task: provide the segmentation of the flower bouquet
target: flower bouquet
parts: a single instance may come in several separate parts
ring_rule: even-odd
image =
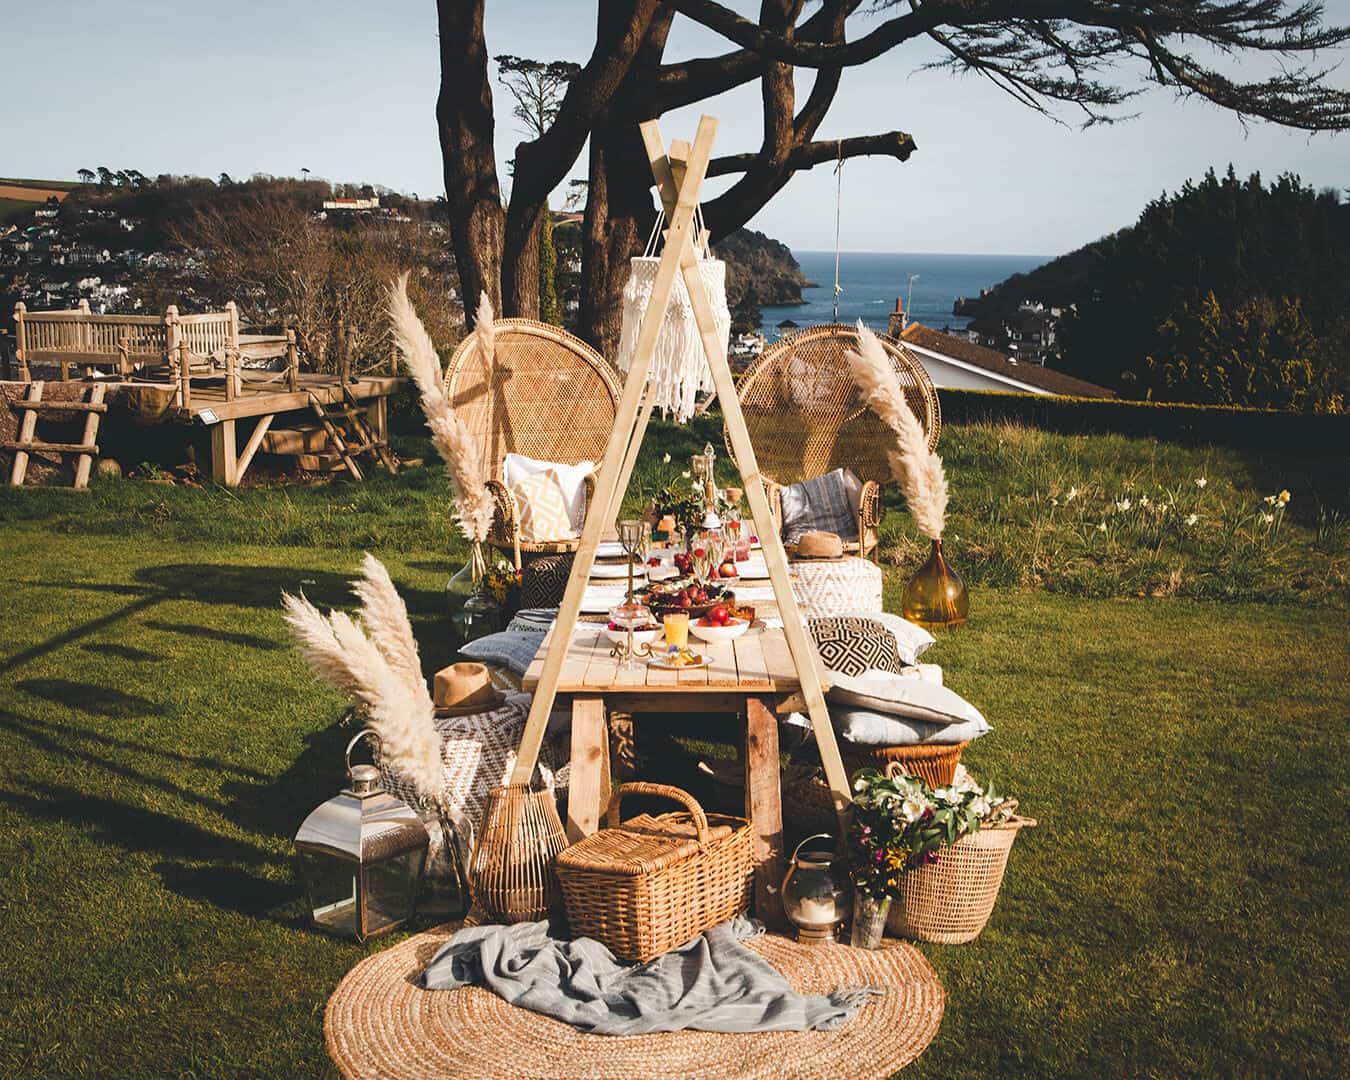
[[[991,786],[982,786],[959,764],[950,785],[934,789],[920,778],[891,769],[886,776],[873,769],[861,769],[853,777],[855,812],[848,838],[851,874],[855,889],[854,944],[866,944],[871,926],[867,901],[874,905],[893,933],[931,941],[954,942],[974,939],[986,924],[999,890],[1011,845],[1018,829],[1036,823],[1016,816],[1016,801],[997,794]],[[858,906],[862,905],[862,940],[859,940]]]

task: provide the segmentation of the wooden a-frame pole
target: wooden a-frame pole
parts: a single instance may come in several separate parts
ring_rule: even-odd
[[[532,776],[549,714],[554,703],[559,675],[580,610],[581,600],[593,566],[601,529],[611,522],[629,478],[652,411],[650,397],[640,406],[655,345],[672,292],[676,270],[682,274],[722,407],[731,445],[761,544],[788,644],[840,822],[850,802],[847,779],[826,707],[814,647],[808,638],[789,579],[785,550],[772,521],[765,490],[711,306],[692,245],[692,222],[711,152],[717,121],[704,115],[684,162],[677,143],[674,158],[667,154],[655,120],[641,124],[641,132],[669,221],[665,246],[640,328],[634,357],[597,483],[596,504],[605,512],[588,514],[560,610],[555,634],[534,695],[510,782],[527,784]]]

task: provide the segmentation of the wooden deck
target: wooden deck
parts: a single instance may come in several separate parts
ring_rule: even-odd
[[[314,419],[314,405],[340,407],[343,403],[343,386],[337,374],[298,373],[294,390],[287,383],[286,374],[244,370],[232,393],[223,377],[192,378],[187,405],[183,405],[179,381],[170,377],[129,380],[105,379],[87,380],[106,389],[104,400],[110,404],[122,397],[162,390],[166,404],[162,423],[203,424],[211,433],[211,473],[214,481],[232,487],[238,485],[274,421],[290,413],[303,414],[296,419],[310,424]],[[366,423],[379,441],[388,439],[388,398],[405,380],[391,376],[363,376],[348,382],[346,389],[363,410]],[[242,433],[246,438],[241,450],[237,445],[236,430],[239,420],[247,424]]]

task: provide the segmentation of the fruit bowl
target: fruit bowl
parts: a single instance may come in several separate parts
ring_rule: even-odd
[[[689,627],[691,634],[701,640],[711,644],[733,641],[747,632],[751,625],[750,620],[731,618],[724,623],[709,625],[703,625],[701,620],[692,620]]]
[[[658,617],[667,614],[688,613],[693,621],[716,606],[727,602],[727,590],[715,583],[704,583],[688,577],[682,577],[671,580],[654,583],[639,595]],[[691,591],[696,599],[690,598]]]
[[[648,628],[633,628],[633,644],[636,649],[646,645],[654,645],[664,637],[664,628],[659,626]],[[615,644],[622,644],[627,642],[627,630],[611,622],[606,629],[606,633],[610,641]]]

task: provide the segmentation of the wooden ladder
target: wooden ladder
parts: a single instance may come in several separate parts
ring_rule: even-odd
[[[365,411],[344,383],[342,387],[343,402],[325,406],[311,390],[309,394],[310,408],[322,426],[352,478],[360,482],[364,478],[356,459],[367,453],[392,474],[397,470],[395,460],[386,440],[378,437],[370,426]],[[349,442],[338,425],[333,422],[340,419],[349,424],[357,442]]]
[[[15,451],[10,478],[10,486],[24,486],[31,451],[77,455],[73,488],[77,490],[87,490],[92,465],[99,452],[97,437],[102,416],[108,408],[104,401],[106,388],[101,382],[93,385],[86,394],[85,400],[76,402],[43,402],[42,397],[45,385],[44,381],[36,381],[29,384],[25,399],[14,406],[21,414],[17,440],[0,443],[6,448]],[[36,425],[41,413],[81,412],[86,414],[82,443],[58,443],[36,439]]]

